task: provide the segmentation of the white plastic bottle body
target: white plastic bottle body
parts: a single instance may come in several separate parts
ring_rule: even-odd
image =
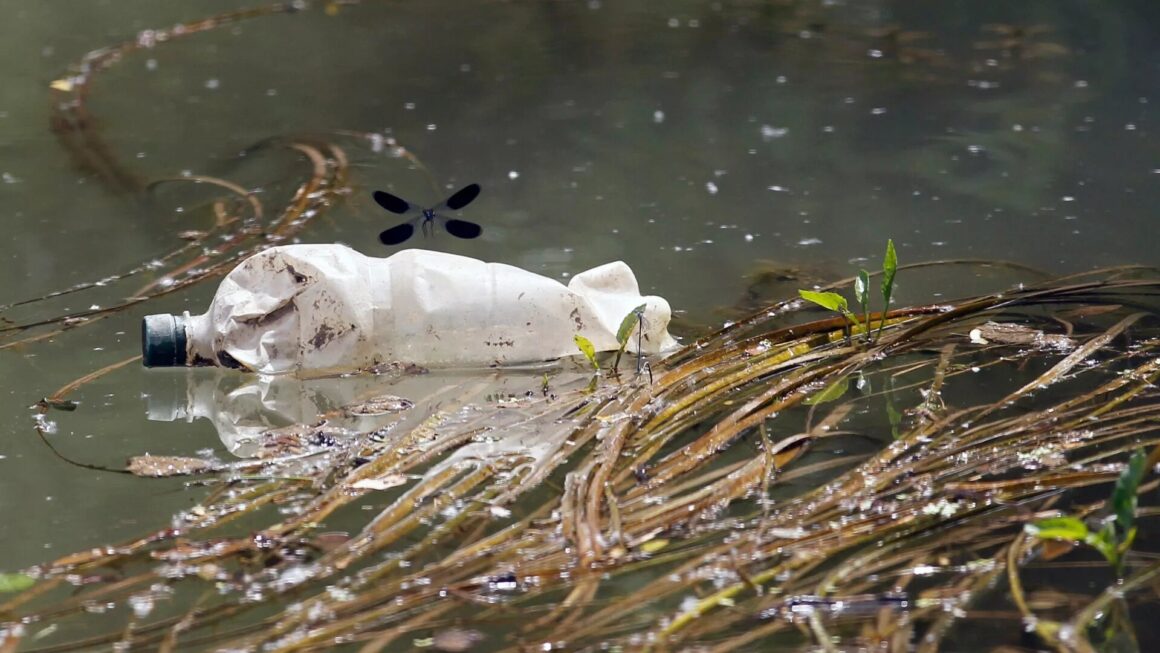
[[[393,361],[428,366],[475,367],[534,362],[577,353],[573,338],[577,333],[589,339],[599,351],[618,347],[615,335],[622,319],[638,305],[646,305],[642,342],[644,353],[659,353],[677,345],[667,331],[671,311],[665,299],[641,296],[632,271],[622,262],[610,263],[574,276],[569,285],[511,266],[426,250],[405,250],[387,258],[370,258],[341,245],[293,245],[268,249],[244,261],[224,279],[207,313],[186,319],[186,364],[219,364],[269,374],[308,370],[355,370]],[[635,352],[636,336],[628,345]]]

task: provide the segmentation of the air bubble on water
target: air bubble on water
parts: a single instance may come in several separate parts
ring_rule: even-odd
[[[668,19],[667,23],[668,27],[673,28],[677,28],[680,26],[680,22],[677,18],[673,17]]]
[[[416,104],[413,102],[405,102],[403,106],[404,106],[404,109],[410,111],[410,110],[414,110],[416,108]]]
[[[158,67],[158,63],[156,59],[150,58],[145,61],[145,68],[150,71],[155,71]]]
[[[515,170],[511,170],[508,172],[508,176],[509,180],[515,180],[519,178],[521,174],[517,171]]]
[[[709,194],[714,195],[718,193],[718,186],[714,182],[710,181],[705,184],[706,189]]]
[[[878,59],[883,57],[883,51],[876,49],[871,49],[867,51],[867,56],[874,59]]]
[[[885,114],[888,110],[884,107],[875,107],[870,110],[871,115],[875,115],[876,116]]]
[[[428,131],[434,131],[437,129],[437,125],[433,123],[426,125],[427,132]]]
[[[660,109],[654,111],[653,115],[653,119],[654,123],[660,124],[664,122],[665,118],[665,113]]]
[[[204,84],[205,88],[210,90],[214,90],[220,88],[220,81],[216,78],[211,78],[206,80]]]
[[[820,239],[815,237],[809,237],[799,240],[797,244],[800,246],[813,246],[822,244],[824,242]]]
[[[744,235],[744,240],[747,242],[751,242],[754,240],[755,236],[752,234],[748,233]]]

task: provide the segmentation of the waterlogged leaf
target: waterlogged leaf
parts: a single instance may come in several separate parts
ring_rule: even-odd
[[[1024,526],[1026,532],[1040,539],[1056,539],[1079,543],[1086,542],[1091,534],[1086,524],[1080,519],[1068,516],[1044,519]]]
[[[646,304],[641,304],[633,309],[631,312],[624,317],[618,329],[616,336],[618,342],[622,350],[625,348],[629,338],[639,322],[641,316],[646,308]]]
[[[582,335],[576,334],[573,339],[575,344],[591,364],[594,369],[598,369],[598,364],[596,360],[596,354],[595,349],[591,341]]]
[[[668,546],[670,540],[662,538],[658,538],[642,543],[639,547],[640,550],[645,553],[652,554],[658,552]]]
[[[869,273],[864,269],[860,269],[857,277],[854,282],[854,289],[856,301],[863,307],[867,307],[869,300]]]
[[[820,292],[805,290],[798,290],[800,297],[805,300],[832,311],[839,312],[844,314],[848,313],[848,302],[842,295],[832,292]]]
[[[375,478],[367,478],[358,480],[351,484],[351,488],[355,489],[378,490],[384,490],[404,485],[408,480],[406,476],[398,473]]]
[[[896,407],[892,399],[893,389],[887,393],[887,403],[886,407],[888,419],[891,427],[892,436],[894,440],[899,439],[901,435],[900,431],[902,419],[902,414]]]
[[[10,593],[19,592],[30,587],[35,584],[36,580],[29,576],[19,573],[0,573],[0,593]]]
[[[847,392],[849,385],[849,377],[843,376],[835,381],[819,392],[807,398],[802,402],[806,405],[814,405],[821,404],[837,400]]]
[[[394,395],[385,394],[362,401],[344,405],[342,409],[348,416],[375,416],[404,411],[410,409],[414,403],[405,398]]]
[[[214,466],[211,462],[198,458],[178,456],[159,456],[146,454],[130,458],[126,469],[134,475],[144,477],[167,477],[197,474],[212,471]]]
[[[1134,524],[1137,506],[1137,491],[1146,471],[1146,456],[1142,450],[1138,450],[1132,454],[1127,466],[1120,475],[1113,490],[1112,501],[1116,524],[1120,533],[1125,535],[1134,529]]]

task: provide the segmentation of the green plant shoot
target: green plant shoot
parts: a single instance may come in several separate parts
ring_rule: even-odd
[[[1127,542],[1129,546],[1136,534],[1135,518],[1137,507],[1137,496],[1138,488],[1146,472],[1145,462],[1146,456],[1142,450],[1137,450],[1131,457],[1127,466],[1118,478],[1113,491],[1112,502],[1117,530],[1117,539],[1122,542]]]
[[[576,345],[580,351],[592,365],[594,370],[599,371],[599,366],[596,357],[595,348],[589,339],[579,334],[575,334],[573,338]]]
[[[1025,526],[1025,531],[1041,539],[1061,540],[1078,544],[1083,543],[1095,548],[1113,567],[1118,575],[1122,575],[1124,554],[1130,549],[1137,532],[1135,524],[1138,488],[1146,472],[1146,454],[1142,450],[1134,452],[1127,466],[1118,478],[1111,499],[1114,518],[1097,531],[1092,530],[1078,517],[1066,516],[1045,519]]]
[[[886,321],[886,316],[889,311],[890,301],[898,263],[896,252],[892,239],[888,239],[883,262],[883,278],[881,284],[881,290],[884,302],[882,316],[876,337],[880,337]]]
[[[860,269],[858,275],[855,279],[854,284],[854,289],[855,297],[861,308],[863,316],[863,323],[867,325],[867,331],[866,336],[868,340],[870,336],[869,309],[869,273],[864,269]]]
[[[19,573],[0,573],[0,593],[9,593],[18,592],[28,588],[35,584],[36,580],[29,576]]]
[[[613,368],[614,371],[618,369],[620,359],[634,330],[639,324],[646,306],[645,304],[641,304],[633,309],[623,318],[616,335],[619,346],[614,359]]]
[[[860,324],[856,316],[849,310],[847,299],[838,293],[830,292],[820,292],[804,290],[799,290],[799,295],[805,300],[827,309],[838,313],[845,317],[850,325],[858,326]]]

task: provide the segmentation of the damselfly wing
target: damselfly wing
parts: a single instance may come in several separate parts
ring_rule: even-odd
[[[386,191],[374,191],[373,196],[376,203],[389,212],[402,215],[415,211],[420,212],[416,217],[380,233],[380,241],[386,245],[396,245],[404,242],[414,235],[417,226],[426,235],[433,233],[437,223],[441,224],[448,233],[459,238],[472,239],[481,235],[482,227],[475,223],[442,215],[440,211],[445,210],[458,211],[474,201],[481,191],[480,185],[473,183],[457,191],[440,204],[431,208],[422,208]]]

